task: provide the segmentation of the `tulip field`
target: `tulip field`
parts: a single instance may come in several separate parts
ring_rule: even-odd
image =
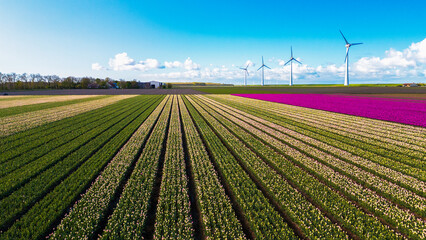
[[[426,239],[426,101],[422,100],[374,98],[355,96],[308,94],[204,94],[200,95],[122,95],[42,96],[0,97],[0,239],[357,239]]]

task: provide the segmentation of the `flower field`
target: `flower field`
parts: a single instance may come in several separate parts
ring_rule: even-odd
[[[237,96],[245,97],[262,100],[316,109],[364,117],[395,122],[400,123],[426,127],[426,103],[423,101],[408,99],[401,99],[362,97],[358,96],[338,95],[314,94],[234,94]]]
[[[4,100],[5,107],[0,109],[2,128],[0,132],[0,239],[289,239],[426,239],[426,121],[424,104],[419,101],[403,100],[305,94],[296,95],[286,94],[270,95],[144,95],[75,97],[42,97],[31,105],[22,105],[35,97]],[[20,101],[7,107],[7,101]],[[58,98],[61,102],[50,102],[50,98]]]

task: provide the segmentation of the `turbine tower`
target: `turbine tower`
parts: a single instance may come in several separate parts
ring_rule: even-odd
[[[349,49],[351,46],[363,44],[361,43],[349,43],[341,31],[339,30],[342,36],[345,41],[346,45],[346,49],[345,66],[345,80],[344,85],[347,86],[349,85],[349,59],[348,55],[349,53]]]
[[[289,86],[292,86],[293,84],[293,77],[292,73],[293,75],[292,66],[292,62],[295,61],[300,64],[303,64],[297,60],[293,57],[293,53],[292,48],[291,46],[291,58],[283,65],[285,66],[289,63],[290,63],[291,69],[290,75],[290,79]]]
[[[247,84],[247,76],[249,75],[248,70],[249,64],[247,64],[246,68],[239,68],[244,71],[244,86],[248,85]]]
[[[262,57],[262,64],[257,71],[260,71],[258,70],[262,69],[262,72],[261,85],[264,86],[264,67],[268,68],[269,69],[271,68],[267,66],[264,64],[263,55]]]

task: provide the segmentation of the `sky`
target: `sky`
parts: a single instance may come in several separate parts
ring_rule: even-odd
[[[344,33],[349,42],[362,42],[362,45],[351,47],[349,52],[350,74],[351,83],[381,83],[426,82],[426,1],[380,1],[228,1],[219,0],[213,1],[149,1],[75,0],[71,1],[59,0],[0,0],[0,73],[39,73],[43,75],[107,77],[118,79],[146,81],[155,80],[166,82],[213,82],[243,84],[244,72],[238,68],[249,65],[248,84],[260,84],[260,74],[261,57],[271,69],[265,69],[265,84],[287,84],[290,77],[290,66],[282,66],[290,57],[290,47],[293,47],[294,57],[303,64],[293,64],[294,84],[343,83],[345,52],[345,43],[338,30]]]

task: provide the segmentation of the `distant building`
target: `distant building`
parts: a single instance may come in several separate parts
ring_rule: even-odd
[[[401,86],[406,87],[418,87],[419,85],[415,83],[405,83]]]
[[[156,81],[151,81],[149,82],[138,82],[138,87],[141,88],[160,88],[164,85],[165,85],[164,83]]]

